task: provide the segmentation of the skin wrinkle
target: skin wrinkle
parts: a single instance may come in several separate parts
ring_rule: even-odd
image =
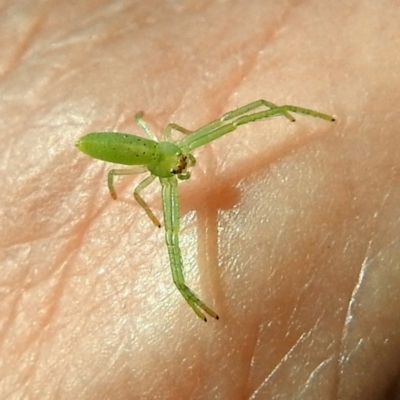
[[[269,374],[258,388],[253,393],[253,397],[252,395],[251,399],[256,398],[255,396],[258,391],[263,387],[267,385],[269,381],[273,379],[275,374],[279,371],[280,367],[282,367],[296,348],[297,346],[303,342],[305,337],[306,337],[311,333],[303,333],[296,341],[282,358],[272,371]]]
[[[330,363],[334,360],[334,356],[330,356],[327,360],[322,361],[319,365],[318,363],[317,367],[309,374],[309,376],[308,380],[304,383],[304,388],[299,394],[301,398],[303,394],[306,395],[306,391],[316,378],[320,371],[322,370]]]

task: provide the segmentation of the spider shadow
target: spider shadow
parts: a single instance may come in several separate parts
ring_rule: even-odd
[[[195,167],[192,172],[197,179],[189,182],[185,185],[180,185],[180,192],[181,216],[191,211],[195,211],[197,219],[197,263],[201,271],[200,277],[204,276],[206,281],[211,285],[210,293],[214,293],[215,303],[219,303],[220,307],[214,306],[215,309],[223,307],[221,300],[225,297],[223,287],[221,283],[221,272],[215,267],[219,265],[218,242],[219,233],[218,220],[219,213],[224,210],[231,210],[240,202],[241,194],[238,184],[242,181],[254,179],[275,164],[309,144],[313,144],[326,136],[326,129],[308,134],[302,130],[297,129],[295,133],[286,134],[282,140],[270,146],[266,145],[259,153],[251,157],[251,162],[243,161],[236,165],[234,170],[226,171],[222,174],[216,174],[217,164],[213,150],[204,149],[198,158],[198,164],[204,166],[203,171]],[[206,286],[199,278],[203,293]],[[230,255],[224,255],[224,260],[230,260]],[[222,313],[221,309],[216,311]]]

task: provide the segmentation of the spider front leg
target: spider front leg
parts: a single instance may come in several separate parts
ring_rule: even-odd
[[[149,185],[153,182],[156,176],[150,175],[138,185],[135,189],[133,194],[135,199],[138,203],[145,211],[147,215],[156,227],[161,227],[159,220],[155,216],[148,205],[139,193]],[[115,176],[131,175],[147,171],[146,167],[139,167],[128,169],[113,169],[108,172],[108,186],[110,193],[114,200],[117,199],[117,195],[113,185],[114,177]]]
[[[165,238],[167,246],[173,280],[175,285],[181,294],[199,318],[207,322],[207,319],[203,312],[214,318],[219,319],[218,315],[202,301],[197,296],[186,284],[183,273],[183,265],[180,247],[179,246],[179,211],[178,188],[178,183],[176,177],[170,178],[160,178],[162,188],[162,192],[165,232]]]
[[[277,107],[271,109],[247,115],[244,115],[234,120],[231,124],[235,126],[235,127],[259,120],[281,115],[286,115],[288,111],[299,114],[307,115],[313,117],[322,119],[333,122],[335,120],[332,116],[309,109],[304,108],[296,106],[288,105],[285,105]]]
[[[335,119],[329,115],[312,110],[290,105],[278,106],[264,100],[259,100],[225,114],[221,118],[210,123],[194,131],[176,143],[184,152],[188,152],[205,145],[237,129],[238,126],[252,122],[269,118],[274,116],[283,115],[291,121],[296,121],[288,112],[302,114],[330,121],[335,121]],[[261,105],[265,105],[270,108],[266,110],[247,114],[249,110],[255,109]]]
[[[220,119],[220,121],[227,121],[232,120],[238,117],[243,116],[249,112],[254,110],[264,105],[268,109],[280,108],[276,104],[262,99],[255,101],[244,106],[238,108],[232,111],[225,113]],[[281,114],[293,123],[295,121],[294,117],[289,113],[285,111]]]

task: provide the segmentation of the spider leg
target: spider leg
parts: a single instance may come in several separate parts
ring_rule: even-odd
[[[276,104],[262,99],[255,101],[244,106],[238,108],[232,111],[225,113],[220,119],[220,121],[228,121],[236,118],[237,117],[242,116],[247,113],[263,106],[267,107],[269,109],[280,108]],[[293,122],[295,119],[288,112],[284,111],[281,113],[288,119]]]
[[[334,121],[335,119],[329,115],[312,110],[296,106],[286,105],[275,107],[275,108],[247,115],[242,116],[233,121],[232,123],[235,127],[262,119],[265,119],[273,116],[280,115],[285,115],[288,111],[299,114],[302,114],[330,121]]]
[[[145,211],[147,215],[156,227],[161,227],[161,225],[159,221],[155,216],[148,205],[145,201],[140,195],[139,193],[153,182],[156,177],[155,175],[150,175],[138,185],[135,189],[133,194],[135,199],[138,203]]]
[[[290,105],[278,106],[262,111],[257,112],[245,115],[249,110],[254,109],[264,104],[265,100],[260,100],[225,114],[219,119],[208,124],[193,132],[176,143],[183,151],[188,152],[209,143],[230,132],[234,131],[237,127],[248,123],[278,115],[282,115],[286,117],[290,116],[290,121],[295,121],[293,117],[287,112],[302,114],[331,121],[334,121],[334,117],[312,110]],[[273,104],[267,102],[265,104]],[[225,122],[231,120],[231,122]]]
[[[133,175],[142,173],[147,171],[147,168],[143,166],[136,166],[132,168],[120,169],[113,169],[108,172],[108,177],[107,181],[108,183],[108,188],[113,199],[117,199],[117,195],[115,190],[114,187],[114,178],[115,176],[128,175]]]
[[[148,136],[148,137],[157,142],[158,142],[158,138],[157,137],[149,127],[143,118],[144,113],[142,110],[135,115],[135,119],[139,126],[145,131]]]
[[[145,211],[148,216],[155,226],[161,227],[160,223],[153,213],[148,205],[140,195],[139,193],[145,188],[153,182],[156,177],[154,175],[150,175],[150,176],[143,180],[135,189],[133,193],[135,199],[138,203]],[[113,169],[108,172],[108,187],[111,195],[115,200],[117,197],[113,182],[115,176],[131,175],[148,171],[144,166],[139,166],[135,168],[125,169]]]
[[[165,238],[167,246],[173,280],[175,285],[181,294],[199,318],[207,322],[204,312],[214,318],[219,319],[218,315],[203,302],[198,297],[186,284],[183,273],[183,265],[181,253],[179,245],[179,211],[178,188],[178,183],[176,177],[171,178],[160,178],[162,187],[162,191],[165,232]]]
[[[184,134],[187,135],[193,132],[177,124],[173,123],[169,123],[166,128],[164,134],[164,140],[170,142],[171,142],[172,129],[173,130],[175,130]]]
[[[206,125],[199,129],[206,131],[212,131],[224,125],[224,122],[234,119],[238,117],[243,116],[247,113],[263,106],[269,109],[279,108],[280,107],[271,102],[262,99],[257,101],[253,102],[229,112],[225,113],[218,119]],[[171,135],[173,129],[187,135],[191,134],[193,131],[187,129],[175,123],[171,123],[167,125],[164,135],[164,140],[171,141]],[[281,113],[288,119],[293,122],[295,119],[288,112],[284,111]]]

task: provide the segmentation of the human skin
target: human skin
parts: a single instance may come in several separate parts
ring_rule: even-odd
[[[400,332],[399,290],[400,180],[398,108],[400,94],[399,29],[400,12],[395,1],[351,6],[346,2],[306,1],[299,3],[264,2],[179,2],[87,1],[82,5],[56,1],[36,5],[4,3],[0,16],[2,44],[0,94],[2,196],[0,208],[1,306],[0,399],[244,399],[294,398],[299,399],[378,399],[398,395]],[[335,123],[298,115],[294,124],[281,117],[250,124],[193,153],[198,158],[190,181],[181,183],[181,244],[188,284],[221,318],[204,323],[192,312],[172,284],[162,229],[155,228],[131,196],[132,190],[145,176],[116,178],[117,201],[112,200],[106,187],[106,173],[112,166],[80,154],[73,145],[85,132],[110,130],[142,134],[133,117],[140,109],[159,138],[168,121],[194,130],[230,110],[260,98],[280,104],[292,104],[335,115]],[[160,188],[156,181],[143,194],[155,213],[161,217]]]

